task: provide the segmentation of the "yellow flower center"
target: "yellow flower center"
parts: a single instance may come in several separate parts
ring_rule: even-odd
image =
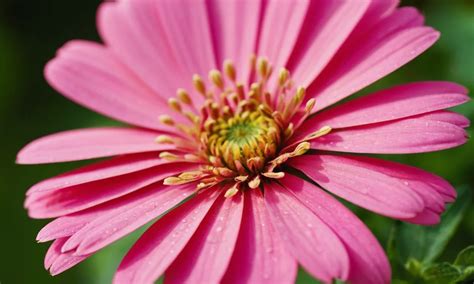
[[[262,170],[266,162],[275,157],[276,151],[280,144],[280,129],[276,122],[272,118],[257,110],[255,105],[251,105],[249,110],[241,113],[237,113],[228,119],[224,118],[220,118],[209,128],[210,132],[203,134],[208,136],[207,149],[207,154],[220,159],[223,165],[228,168],[236,171],[242,173],[246,171],[253,173],[257,173]]]
[[[303,104],[306,89],[300,87],[295,89],[288,70],[282,68],[269,87],[273,68],[266,59],[252,57],[252,71],[250,76],[257,80],[247,86],[237,81],[234,65],[229,61],[224,61],[223,74],[216,69],[209,72],[210,89],[199,75],[194,75],[193,80],[195,91],[205,98],[201,108],[196,107],[187,91],[183,89],[178,89],[176,98],[169,98],[169,107],[188,119],[189,123],[177,123],[170,116],[164,115],[159,118],[161,122],[180,131],[184,138],[161,135],[156,139],[158,143],[173,143],[181,154],[165,152],[160,153],[161,158],[176,161],[192,161],[203,165],[196,171],[182,173],[177,176],[166,178],[164,184],[180,184],[197,181],[197,188],[201,189],[221,183],[226,184],[226,196],[229,197],[246,188],[258,188],[263,179],[276,179],[284,177],[284,173],[279,170],[279,166],[294,156],[302,155],[311,147],[308,141],[329,133],[331,127],[325,127],[295,143],[287,143],[297,127],[307,118],[315,104],[314,98]]]

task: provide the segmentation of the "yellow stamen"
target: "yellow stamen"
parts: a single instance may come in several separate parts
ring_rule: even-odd
[[[231,60],[225,60],[224,63],[224,71],[226,75],[230,80],[234,82],[236,79],[236,71],[234,66]]]
[[[202,176],[202,172],[200,171],[188,171],[190,172],[185,172],[181,173],[178,177],[183,180],[194,180]]]
[[[187,181],[185,181],[177,177],[169,177],[165,179],[164,180],[163,184],[166,185],[177,185],[185,183],[187,183]]]
[[[174,161],[178,160],[179,157],[176,155],[169,152],[161,152],[159,155],[160,158],[170,161]]]
[[[273,179],[280,179],[284,177],[285,175],[285,173],[283,172],[265,172],[267,173],[262,173],[263,176]]]
[[[281,68],[279,73],[278,80],[279,86],[282,87],[284,86],[289,78],[289,71],[285,68]]]
[[[166,125],[173,126],[175,123],[173,119],[168,115],[162,115],[159,117],[159,121],[164,124]]]
[[[224,196],[225,198],[229,198],[235,196],[238,192],[239,191],[238,188],[238,183],[235,183],[233,186],[226,191]]]
[[[329,126],[324,126],[317,131],[307,136],[306,136],[305,140],[312,140],[318,138],[327,134],[331,132],[332,130],[333,129]]]
[[[166,135],[158,135],[160,136],[156,137],[155,142],[162,144],[173,144],[174,142],[172,138],[170,136]]]
[[[177,92],[177,96],[180,101],[185,104],[190,105],[192,104],[192,101],[189,95],[186,90],[182,89],[178,89]]]
[[[204,81],[202,79],[199,75],[195,74],[194,76],[193,74],[193,83],[196,90],[201,94],[205,96],[207,96],[206,93],[206,89]]]
[[[221,73],[217,70],[214,69],[209,72],[209,80],[215,84],[218,88],[222,90],[224,88],[224,84]]]
[[[255,176],[251,181],[249,181],[248,185],[251,189],[255,189],[255,188],[259,187],[261,180],[259,175]]]
[[[172,109],[178,112],[181,112],[182,110],[181,106],[178,101],[174,98],[169,98],[168,101],[168,103],[171,108]]]

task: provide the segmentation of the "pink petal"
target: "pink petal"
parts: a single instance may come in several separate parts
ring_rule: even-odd
[[[126,155],[113,158],[112,159],[96,163],[79,168],[52,178],[47,179],[40,182],[31,187],[27,193],[29,195],[35,192],[39,192],[50,191],[98,180],[101,180],[134,172],[153,167],[167,162],[166,160],[160,159],[156,153],[144,153],[142,154]]]
[[[287,249],[310,274],[319,279],[325,282],[330,282],[334,279],[339,279],[346,280],[349,272],[349,258],[346,250],[343,244],[335,233],[323,222],[290,193],[277,183],[273,183],[266,188],[264,201],[273,225],[274,225],[282,239]]]
[[[350,268],[348,281],[355,284],[360,283],[369,284],[390,283],[391,275],[390,265],[382,247],[380,245],[377,240],[368,229],[353,213],[340,203],[318,187],[292,175],[287,175],[285,178],[280,180],[281,184],[290,191],[315,214],[337,234],[347,249],[350,260]]]
[[[22,164],[31,164],[52,163],[91,159],[125,154],[167,150],[173,150],[174,146],[159,144],[154,141],[158,133],[141,129],[121,128],[90,128],[85,129],[66,131],[43,137],[32,142],[23,148],[18,154],[17,159],[17,163]]]
[[[127,204],[116,209],[101,215],[96,219],[89,223],[71,237],[69,239],[62,248],[63,251],[75,250],[76,255],[87,255],[95,252],[139,228],[167,211],[177,205],[195,192],[196,185],[193,183],[180,186],[169,186],[161,184],[153,187],[154,194],[147,195],[145,199],[137,195],[125,198],[129,199]]]
[[[440,213],[435,212],[431,210],[427,207],[425,210],[419,213],[414,217],[413,218],[401,219],[403,221],[410,223],[421,225],[428,225],[430,226],[435,225],[439,223],[441,219],[440,217]]]
[[[231,198],[225,198],[221,195],[222,202],[217,203],[210,211],[190,241],[166,272],[165,277],[165,283],[219,283],[225,272],[226,271],[236,244],[241,222],[243,209],[243,199],[241,193]]]
[[[98,13],[98,25],[101,36],[111,49],[132,69],[139,75],[141,79],[163,98],[174,96],[177,88],[192,88],[191,80],[194,73],[207,77],[207,73],[215,67],[215,59],[205,3],[203,0],[191,1],[159,1],[146,0],[142,1],[121,1],[103,4]],[[203,98],[198,95],[192,99],[202,103]]]
[[[51,192],[46,192],[36,193],[28,196],[25,202],[30,217],[35,218],[52,218],[77,212],[125,195],[162,180],[167,177],[175,175],[188,170],[195,169],[195,167],[185,163],[172,163],[121,176],[78,185]]]
[[[450,111],[437,111],[429,113],[424,115],[423,118],[426,119],[434,121],[442,121],[451,124],[455,125],[461,128],[466,128],[470,126],[470,121],[464,116],[458,113]]]
[[[288,64],[289,69],[293,77],[298,85],[309,86],[313,80],[320,73],[349,35],[364,14],[370,3],[369,1],[346,1],[342,2],[321,0],[323,1],[311,1],[304,23],[301,28],[300,35],[294,49]],[[280,48],[280,45],[274,45],[274,48]]]
[[[163,184],[156,184],[134,192],[127,195],[75,213],[68,215],[59,217],[45,226],[38,234],[37,239],[40,243],[60,238],[72,236],[87,225],[89,229],[94,227],[88,224],[93,222],[97,224],[96,220],[101,220],[106,217],[112,219],[123,213],[129,213],[134,214],[134,209],[138,207],[137,211],[160,210],[161,206],[154,206],[153,201],[163,196],[170,197],[161,205],[165,205],[173,203],[173,198],[182,199],[190,193],[186,190],[176,186],[163,188]],[[134,219],[127,220],[131,223],[137,221]],[[168,192],[168,188],[176,189],[173,191]],[[107,222],[104,222],[103,226],[108,226]],[[140,206],[145,204],[150,206]],[[90,232],[94,235],[94,230]]]
[[[452,198],[454,190],[449,184],[440,178],[418,169],[395,163],[372,158],[351,156],[317,155],[310,155],[289,160],[290,165],[300,170],[324,188],[337,195],[364,208],[368,209],[383,215],[404,220],[414,218],[428,209],[439,214],[444,210],[444,203]]]
[[[67,241],[67,238],[63,238],[55,241],[53,243],[50,247],[45,257],[45,268],[50,271],[53,276],[59,274],[72,267],[84,260],[89,256],[76,256],[72,253],[61,253],[61,248],[63,244]]]
[[[242,223],[235,250],[227,271],[221,282],[224,283],[283,283],[294,283],[297,275],[297,263],[293,257],[287,252],[282,241],[273,227],[267,212],[266,213],[263,197],[258,191],[246,191],[244,197],[244,210]]]
[[[452,115],[455,119],[449,119],[450,116],[445,114],[433,117],[433,113],[429,113],[398,120],[343,129],[334,131],[327,135],[312,141],[311,146],[315,149],[345,152],[364,153],[384,153],[388,154],[403,153],[414,153],[429,152],[452,148],[464,144],[467,139],[467,135],[464,129],[456,125],[451,124],[450,121],[458,121],[457,115]]]
[[[146,231],[130,250],[122,261],[116,273],[113,281],[115,284],[124,283],[154,283],[165,271],[183,249],[193,235],[215,201],[217,197],[216,191],[212,189],[203,192],[161,218]]]
[[[219,64],[230,58],[237,66],[237,80],[246,83],[249,77],[250,67],[250,55],[255,53],[260,17],[262,2],[261,0],[251,1],[230,1],[210,0],[207,2],[208,16],[211,27],[216,57],[216,62]]]
[[[298,1],[267,1],[263,16],[257,54],[267,58],[275,68],[284,67],[292,52],[310,4],[310,0],[300,0]]]
[[[320,110],[352,94],[392,72],[412,60],[432,45],[439,38],[439,33],[428,27],[421,27],[423,19],[414,8],[402,8],[386,18],[378,22],[371,29],[366,29],[365,33],[355,32],[353,37],[348,39],[344,45],[325,70],[312,85],[307,92],[318,100],[315,110]]]
[[[306,130],[311,125],[309,132],[314,131],[327,124],[333,128],[343,128],[388,121],[444,109],[459,105],[468,101],[467,90],[463,87],[457,84],[448,82],[419,82],[399,86],[378,92],[362,97],[320,113],[316,115],[306,122],[302,128]]]
[[[57,56],[45,66],[45,76],[51,86],[73,101],[100,113],[124,122],[152,129],[160,129],[160,124],[157,117],[160,112],[167,112],[171,115],[174,115],[164,100],[149,89],[141,82],[125,67],[118,60],[107,48],[96,43],[84,41],[73,41],[68,43],[58,51]]]

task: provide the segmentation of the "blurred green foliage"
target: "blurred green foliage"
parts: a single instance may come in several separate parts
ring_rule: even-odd
[[[0,212],[2,219],[0,238],[0,283],[108,283],[121,258],[141,232],[135,233],[105,249],[82,264],[61,275],[53,278],[43,269],[43,258],[48,245],[35,243],[35,236],[46,221],[30,220],[22,206],[26,189],[36,182],[85,163],[36,166],[18,166],[14,164],[16,153],[25,143],[44,135],[68,129],[100,125],[114,125],[112,121],[74,104],[59,95],[46,84],[42,76],[43,66],[63,43],[70,39],[79,38],[98,40],[95,28],[95,10],[100,1],[62,1],[58,0],[32,1],[2,0],[0,4],[0,131]],[[425,14],[427,23],[441,31],[442,37],[434,47],[411,63],[366,89],[364,93],[406,82],[425,80],[448,80],[460,83],[474,91],[474,0],[420,0],[416,1],[402,1],[402,5],[415,5]],[[435,153],[383,157],[420,167],[444,177],[456,186],[464,186],[470,190],[474,189],[474,145],[472,141],[463,147]],[[444,275],[460,271],[472,273],[473,268],[463,264],[464,259],[472,259],[472,248],[453,263],[460,251],[474,242],[474,208],[471,200],[464,201],[467,205],[466,215],[445,250],[437,260],[441,264],[419,273]],[[383,245],[388,242],[394,221],[349,205],[368,225]],[[474,120],[474,105],[472,102],[455,109]],[[302,271],[297,280],[301,283],[317,283]],[[407,266],[421,265],[414,262]]]

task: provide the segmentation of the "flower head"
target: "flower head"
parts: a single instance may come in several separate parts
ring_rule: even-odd
[[[25,204],[32,218],[56,218],[37,235],[40,242],[54,241],[46,255],[45,266],[53,274],[61,273],[113,242],[154,220],[153,224],[138,240],[121,262],[114,279],[115,283],[152,283],[162,275],[170,282],[209,283],[294,283],[298,264],[324,283],[339,278],[354,283],[389,283],[390,267],[382,248],[364,224],[326,191],[379,214],[408,222],[425,225],[437,223],[446,203],[455,200],[456,191],[440,177],[415,168],[379,159],[340,153],[393,154],[429,152],[459,146],[467,140],[464,129],[470,123],[463,116],[444,110],[469,100],[463,87],[450,82],[424,82],[402,85],[337,104],[342,100],[407,63],[434,43],[440,34],[423,24],[422,16],[413,8],[396,8],[396,1],[321,1],[121,0],[101,4],[98,15],[98,27],[104,44],[76,40],[66,44],[46,67],[45,74],[50,85],[75,102],[135,127],[97,128],[68,131],[41,138],[26,146],[18,155],[18,163],[35,164],[112,157],[38,183],[28,191]]]

